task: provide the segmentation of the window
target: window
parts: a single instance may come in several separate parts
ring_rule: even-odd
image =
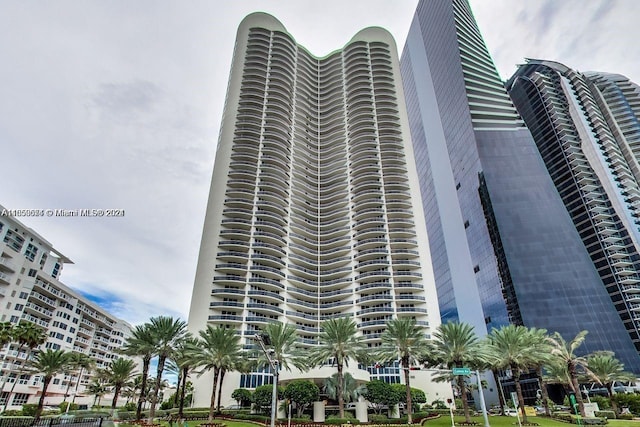
[[[29,269],[28,276],[31,277],[36,277],[37,271],[38,270],[33,269]]]
[[[19,317],[17,316],[11,316],[10,321],[12,323],[17,323],[19,321]]]
[[[25,252],[25,256],[28,260],[33,261],[34,261],[36,254],[37,256],[38,248],[34,245],[30,243],[29,243]]]
[[[56,378],[52,381],[54,385],[56,385],[60,384],[60,379],[58,378]]]
[[[22,311],[24,309],[24,305],[22,304],[15,304],[14,309],[14,310],[18,311]]]
[[[47,254],[45,253],[43,253],[41,258],[40,261],[40,268],[42,269],[45,265],[47,258]]]
[[[6,400],[9,396],[9,392],[2,392],[0,395],[0,405],[4,405],[6,401]]]
[[[60,263],[55,262],[57,263],[55,263],[51,276],[52,274],[52,277],[56,278],[58,275],[61,267]]]
[[[72,343],[73,341],[72,337],[67,337],[66,340],[67,343]]]
[[[75,333],[76,329],[74,327],[70,327],[69,330],[70,333]]]
[[[474,268],[474,273],[478,273],[480,270],[479,264],[478,266],[477,264]]]
[[[26,393],[16,393],[13,399],[12,404],[15,405],[23,405],[27,403],[30,395]]]
[[[26,292],[20,292],[19,297],[21,299],[27,299],[28,297],[28,293]]]

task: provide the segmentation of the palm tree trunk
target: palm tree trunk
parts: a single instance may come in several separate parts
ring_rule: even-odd
[[[406,403],[407,403],[406,407],[408,416],[407,422],[410,426],[412,423],[412,405],[411,392],[410,381],[409,362],[408,357],[403,357],[402,362],[401,361],[403,367],[405,383],[406,385]]]
[[[221,401],[222,389],[224,377],[226,373],[226,369],[221,369],[220,372],[220,377],[218,389],[217,404],[217,412],[220,412]]]
[[[522,424],[527,424],[528,423],[526,414],[524,406],[524,400],[521,387],[520,380],[520,370],[514,366],[510,366],[510,368],[513,373],[514,382],[516,390],[519,407],[519,411],[521,412],[522,418]]]
[[[617,417],[618,409],[617,404],[614,400],[612,391],[613,383],[607,383],[609,384],[605,384],[605,386],[607,390],[607,396],[610,402],[612,410],[616,415]]]
[[[577,377],[576,367],[573,363],[569,362],[568,365],[568,370],[571,381],[571,383],[579,409],[579,412],[582,417],[586,416],[584,407],[584,403],[579,388]]]
[[[338,376],[337,381],[338,379],[337,389],[339,412],[339,418],[344,419],[344,399],[343,390],[344,384],[343,365],[339,363],[337,365],[338,372]]]
[[[39,400],[38,405],[34,419],[34,422],[37,422],[40,418],[44,405],[47,390],[50,383],[53,377],[45,376],[43,380],[43,386],[42,393]]]
[[[140,420],[142,413],[142,407],[144,402],[146,398],[146,392],[148,377],[148,373],[150,365],[150,357],[143,357],[143,368],[141,386],[141,390],[138,402],[136,413],[136,420]]]
[[[500,410],[500,414],[504,414],[505,413],[504,409],[505,405],[505,398],[503,392],[501,381],[497,371],[497,369],[492,369],[492,373],[494,378],[494,380],[498,388],[498,394]]]
[[[116,385],[114,389],[114,396],[112,401],[111,410],[111,415],[113,416],[115,412],[116,407],[121,387],[122,386]]]
[[[214,368],[213,382],[212,393],[210,403],[210,407],[208,419],[209,422],[213,421],[215,408],[216,396],[219,368]]]
[[[183,417],[183,412],[185,400],[186,387],[186,383],[189,367],[187,366],[182,369],[183,374],[181,378],[182,382],[181,386],[179,381],[180,391],[179,411],[178,414],[179,418],[182,419]]]
[[[551,416],[549,407],[548,402],[549,400],[546,381],[544,379],[542,371],[542,366],[539,364],[536,368],[536,374],[539,380],[541,393],[541,397],[544,410],[546,416]]]
[[[459,375],[457,379],[458,386],[461,396],[463,407],[465,419],[465,423],[471,423],[468,401],[467,400],[467,393],[465,384],[463,376]]]
[[[81,365],[77,381],[75,387],[74,392],[71,403],[72,405],[75,401],[75,399],[77,396],[79,384],[82,377],[83,371],[84,369]]]
[[[158,359],[158,364],[156,377],[156,381],[154,389],[154,397],[151,404],[149,417],[152,421],[155,416],[155,411],[157,403],[159,396],[160,388],[162,381],[162,374],[164,370],[165,360],[166,362],[166,357],[160,356]]]

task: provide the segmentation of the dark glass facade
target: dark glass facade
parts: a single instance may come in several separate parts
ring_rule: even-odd
[[[629,369],[640,371],[640,362],[614,306],[558,192],[530,133],[517,113],[496,71],[476,25],[466,0],[431,0],[420,2],[402,55],[401,64],[413,143],[419,175],[442,319],[470,322],[480,335],[493,328],[512,322],[559,332],[568,340],[584,328],[590,332],[582,351],[613,350]]]

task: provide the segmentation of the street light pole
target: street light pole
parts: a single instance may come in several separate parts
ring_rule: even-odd
[[[480,398],[481,408],[483,414],[484,422],[484,427],[490,427],[490,425],[488,419],[485,401],[481,381],[479,370],[476,370],[475,373],[477,378],[478,392]]]
[[[255,335],[254,340],[258,342],[268,361],[273,374],[273,384],[271,408],[271,412],[270,427],[275,427],[275,423],[277,407],[277,387],[279,375],[278,360],[272,357],[273,355],[273,350],[269,351],[267,350],[266,346],[271,345],[271,342],[269,336],[265,334],[260,335]]]

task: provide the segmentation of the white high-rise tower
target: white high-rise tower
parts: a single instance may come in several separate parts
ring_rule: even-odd
[[[311,347],[317,344],[321,323],[328,318],[352,316],[368,346],[375,347],[388,319],[412,316],[428,335],[440,322],[422,205],[409,131],[395,42],[388,32],[376,27],[360,31],[344,48],[321,58],[313,56],[290,36],[280,22],[265,13],[248,15],[239,27],[203,233],[188,325],[195,332],[210,325],[227,325],[236,328],[246,346],[253,346],[252,337],[270,322],[279,321],[297,325],[300,344]],[[271,381],[270,373],[226,374],[223,404],[232,403],[230,392],[239,387],[252,388]],[[350,372],[357,379],[383,378],[391,382],[401,382],[398,367],[361,369],[351,365]],[[196,405],[207,405],[211,381],[206,377],[196,383]],[[324,368],[305,373],[282,373],[282,378],[325,378],[335,371]]]

